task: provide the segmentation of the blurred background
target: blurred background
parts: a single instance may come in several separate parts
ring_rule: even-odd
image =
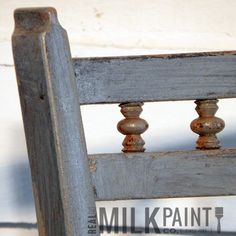
[[[8,236],[13,235],[28,236],[38,235],[35,226],[36,220],[32,194],[30,175],[21,114],[11,49],[11,35],[14,29],[13,14],[14,9],[21,7],[53,6],[57,9],[59,21],[63,27],[67,30],[71,46],[72,56],[77,57],[154,54],[168,53],[230,50],[236,50],[236,1],[232,0],[83,0],[56,1],[52,0],[26,0],[22,1],[12,0],[0,0],[0,125],[0,235]],[[189,125],[196,116],[194,101],[181,102],[146,103],[143,107],[144,111],[141,116],[149,122],[149,128],[143,136],[146,142],[146,151],[153,151],[194,149],[197,136],[191,132]],[[120,152],[123,137],[116,129],[117,122],[123,118],[116,103],[115,105],[92,105],[82,107],[82,113],[88,150],[89,153],[99,153]],[[140,212],[146,207],[213,207],[220,206],[224,207],[224,216],[222,220],[222,230],[236,232],[236,197],[212,197],[204,198],[167,199],[145,201],[115,202],[115,206],[123,206],[141,208]],[[236,121],[236,99],[226,99],[219,102],[219,110],[216,115],[225,120],[226,128],[218,135],[223,147],[236,147]],[[212,231],[216,229],[216,220],[213,219],[205,230]],[[99,207],[106,206],[109,210],[113,203],[98,203]],[[139,219],[139,223],[142,227],[144,223]]]

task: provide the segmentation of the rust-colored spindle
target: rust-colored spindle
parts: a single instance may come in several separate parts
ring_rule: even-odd
[[[212,99],[208,100],[196,100],[195,103],[197,104],[196,109],[197,113],[199,114],[199,118],[196,119],[192,121],[191,126],[192,131],[200,135],[196,143],[196,148],[199,149],[216,149],[220,148],[220,143],[216,136],[216,134],[223,130],[225,126],[225,124],[223,120],[217,117],[215,117],[215,113],[217,112],[218,108],[217,104],[218,100],[216,99]]]
[[[124,148],[121,150],[124,152],[144,152],[145,150],[144,146],[145,142],[140,135],[146,131],[148,127],[148,123],[143,119],[139,117],[142,111],[142,107],[143,103],[139,102],[134,102],[132,103],[123,103],[119,105],[121,108],[121,112],[124,116],[126,118],[122,120],[118,123],[117,128],[122,134],[126,135],[126,136],[122,144]]]

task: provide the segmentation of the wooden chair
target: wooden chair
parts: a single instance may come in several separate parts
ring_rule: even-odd
[[[58,23],[55,9],[51,8],[33,8],[15,10],[15,30],[13,36],[13,50],[29,157],[39,231],[40,236],[71,236],[100,235],[95,223],[96,232],[88,230],[88,219],[96,219],[95,200],[140,199],[175,197],[236,195],[236,149],[221,149],[215,134],[223,129],[224,121],[215,117],[217,98],[236,98],[236,52],[221,52],[144,56],[100,58],[71,58],[67,35]],[[196,100],[199,117],[191,123],[192,130],[200,135],[196,145],[198,150],[158,153],[144,153],[144,142],[140,136],[147,128],[147,122],[139,117],[144,102],[161,101],[176,101],[179,100]],[[87,154],[80,109],[80,105],[105,103],[119,103],[125,119],[118,124],[119,131],[126,135],[123,145],[123,153],[91,155]]]

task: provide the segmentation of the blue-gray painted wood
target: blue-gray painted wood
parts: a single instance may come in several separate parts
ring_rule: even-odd
[[[219,150],[199,151],[201,150],[152,153],[135,153],[105,154],[89,155],[90,165],[90,169],[92,176],[94,188],[96,189],[96,200],[103,200],[142,199],[180,197],[220,196],[236,195],[236,149]]]
[[[198,53],[141,56],[125,57],[95,58],[76,58],[73,60],[76,76],[77,85],[80,95],[80,104],[113,103],[131,102],[136,101],[140,102],[188,100],[218,98],[231,98],[236,97],[236,51],[230,52],[220,52]]]
[[[51,8],[35,8],[30,9],[19,9],[15,11],[15,30],[13,36],[13,51],[23,117],[32,177],[33,188],[40,236],[73,236],[98,235],[98,233],[89,233],[88,228],[88,217],[94,216],[95,210],[94,196],[88,168],[88,161],[79,104],[79,97],[76,88],[74,73],[71,61],[71,56],[66,32],[61,27],[58,22],[55,9]]]

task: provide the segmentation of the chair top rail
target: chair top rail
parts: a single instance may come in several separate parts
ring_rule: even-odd
[[[164,101],[190,100],[201,99],[224,98],[232,98],[236,97],[236,51],[222,51],[218,52],[187,53],[179,54],[152,55],[138,56],[107,57],[83,58],[73,58],[73,62],[78,90],[80,95],[80,105],[87,104],[119,103],[139,101],[143,102]]]

